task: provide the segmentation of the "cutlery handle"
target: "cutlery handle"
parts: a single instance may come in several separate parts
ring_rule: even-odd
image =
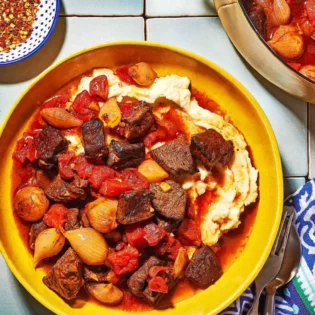
[[[263,315],[275,315],[275,291],[274,291],[270,293],[267,292]]]
[[[264,288],[264,286],[261,286],[259,283],[258,285],[255,281],[255,294],[253,303],[250,309],[247,314],[248,315],[257,315],[259,314],[258,311],[260,296]]]

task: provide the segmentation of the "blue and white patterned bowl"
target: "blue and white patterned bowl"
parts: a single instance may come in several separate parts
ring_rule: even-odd
[[[9,53],[0,52],[0,66],[11,64],[26,59],[40,49],[49,38],[57,22],[60,2],[59,0],[42,0],[33,25],[33,31],[31,37],[17,47],[12,49]]]

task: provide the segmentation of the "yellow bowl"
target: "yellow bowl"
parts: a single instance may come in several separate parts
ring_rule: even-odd
[[[94,67],[105,67],[114,68],[120,65],[144,61],[152,64],[158,75],[175,74],[190,77],[193,86],[206,93],[211,99],[215,100],[231,119],[236,127],[243,133],[250,148],[255,165],[259,171],[259,199],[258,210],[254,225],[246,246],[238,258],[224,273],[220,280],[214,285],[190,298],[177,303],[173,309],[148,312],[152,315],[162,312],[166,314],[216,314],[234,301],[253,281],[267,259],[277,232],[282,212],[283,190],[282,169],[277,144],[271,127],[262,109],[246,89],[234,78],[222,69],[208,60],[189,52],[169,46],[150,42],[114,42],[85,49],[52,66],[37,78],[24,92],[12,107],[1,128],[0,149],[0,197],[0,229],[1,251],[9,267],[21,284],[41,303],[56,314],[102,314],[105,308],[93,303],[87,303],[80,308],[72,308],[42,283],[43,271],[39,269],[34,271],[32,257],[21,238],[14,219],[10,195],[10,176],[12,165],[12,154],[16,141],[26,126],[32,114],[40,104],[70,80]],[[123,311],[106,309],[106,314],[127,314]]]

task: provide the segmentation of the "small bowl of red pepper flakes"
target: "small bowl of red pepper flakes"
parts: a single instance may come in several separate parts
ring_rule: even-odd
[[[0,0],[0,65],[6,65],[20,61],[30,56],[40,49],[49,38],[56,24],[60,5],[59,0]]]

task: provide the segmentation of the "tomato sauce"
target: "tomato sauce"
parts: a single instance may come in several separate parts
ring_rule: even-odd
[[[196,88],[192,88],[192,95],[197,101],[200,107],[206,109],[215,113],[223,116],[224,113],[223,112],[218,103],[213,100],[208,98],[206,94],[203,92],[198,91]]]
[[[220,249],[217,255],[221,262],[223,269],[227,270],[230,265],[235,261],[245,246],[255,220],[257,209],[257,203],[252,206],[247,207],[241,217],[241,223],[239,228],[231,231],[223,236],[219,242]],[[179,282],[173,291],[166,295],[161,302],[161,308],[168,307],[177,302],[187,299],[193,296],[201,290],[191,284],[188,280],[184,279]],[[14,198],[15,194],[22,184],[34,177],[36,167],[29,162],[26,166],[14,160],[12,174],[12,198]],[[134,296],[125,289],[124,294],[123,302],[117,306],[105,306],[114,309],[125,310],[136,312],[139,311],[147,311],[155,309]],[[185,125],[182,117],[175,109],[171,109],[163,118],[171,123],[168,126],[174,134],[183,133],[189,138],[190,137],[185,129]],[[217,103],[207,97],[205,93],[200,92],[193,87],[192,93],[202,107],[210,110],[223,116],[224,114]],[[198,198],[196,203],[198,210],[199,219],[207,211],[208,207],[217,197],[215,193],[208,191]],[[31,255],[33,255],[32,251],[29,246],[29,232],[31,224],[23,221],[12,211],[21,236]],[[82,288],[75,302],[69,303],[71,307],[78,308],[82,307],[86,302],[92,302],[104,307],[102,304],[86,293],[84,289]],[[55,94],[57,95],[62,94],[69,98],[79,84],[80,77],[70,82]],[[57,258],[43,261],[38,266],[47,273],[53,266]],[[29,132],[41,127],[35,121],[39,116],[39,109],[34,115],[29,125]],[[223,179],[218,171],[214,168],[212,174],[219,185],[224,185]]]

